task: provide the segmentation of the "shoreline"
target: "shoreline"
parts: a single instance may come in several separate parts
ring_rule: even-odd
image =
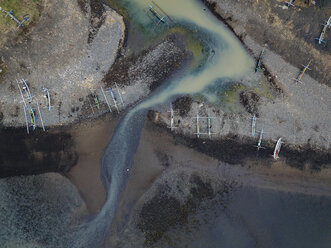
[[[86,159],[86,151],[83,146],[78,148],[83,154],[80,156],[78,156],[79,162],[78,161],[79,166],[76,165],[72,167],[73,174],[68,174],[72,179],[72,180],[81,191],[82,192],[82,196],[89,200],[86,201],[94,201],[97,203],[90,205],[90,211],[95,212],[99,209],[99,205],[103,202],[105,192],[104,194],[100,188],[99,181],[99,174],[94,171],[95,168],[87,164],[100,164],[100,158],[105,146],[102,145],[106,143],[105,136],[99,136],[100,140],[102,140],[102,144],[98,144],[100,151],[96,152],[96,154],[91,155],[89,162],[85,161],[84,160],[82,164],[82,159]],[[84,180],[79,178],[79,173],[84,173],[81,175],[88,175],[89,170],[93,171],[93,180],[98,182],[98,186],[94,189],[97,194],[95,200],[93,197],[93,193],[88,191],[88,190],[84,184]],[[251,55],[255,53],[251,51],[249,47],[235,31],[233,27],[229,24],[226,21],[222,16],[215,11],[211,10],[214,14],[217,13],[216,17],[222,21],[226,26],[230,28],[235,36],[240,40]],[[124,31],[125,35],[124,40],[121,40],[120,45],[121,43],[122,47],[118,46],[117,53],[114,64],[120,59],[119,53],[121,49],[125,48],[127,37],[127,25],[125,22],[125,27]],[[87,122],[95,123],[99,123],[99,125],[107,125],[103,118],[109,115],[105,114],[100,116],[93,119],[87,120]],[[86,121],[81,119],[76,122],[69,125],[62,127],[66,130],[76,129]],[[92,132],[99,133],[98,127],[94,127]],[[105,127],[102,127],[101,130],[110,130]],[[110,132],[107,137],[110,139],[111,135],[111,131]],[[80,136],[76,131],[75,135]],[[80,137],[79,139],[85,140]],[[204,3],[207,2],[203,0]],[[79,170],[86,170],[82,171]],[[219,140],[222,141],[222,139]]]
[[[170,173],[174,170],[193,170],[202,172],[207,168],[214,170],[242,183],[242,185],[256,187],[287,192],[299,193],[311,195],[322,195],[331,197],[331,169],[322,169],[317,172],[312,172],[306,168],[302,170],[285,165],[280,161],[273,162],[272,158],[256,162],[250,159],[243,163],[230,164],[222,162],[180,142],[164,128],[157,125],[146,118],[145,125],[143,129],[140,142],[136,153],[134,157],[134,161],[127,184],[123,189],[119,203],[119,210],[115,218],[115,222],[121,222],[121,218],[127,219],[129,211],[162,174],[166,174]],[[97,154],[93,153],[89,155],[85,153],[83,163],[78,162],[71,170],[68,174],[68,178],[75,184],[82,196],[88,208],[91,213],[97,213],[102,206],[105,198],[105,190],[100,178],[100,172],[101,160],[103,153],[99,150]],[[104,127],[108,125],[99,121],[98,125],[93,125],[89,132],[94,133],[95,137],[103,135],[105,128],[109,131],[107,137],[102,136],[102,146],[99,142],[98,149],[104,150],[108,143],[115,123],[109,123],[111,127]],[[188,161],[193,162],[194,166],[189,165]],[[94,138],[93,142],[98,141],[99,140]],[[89,180],[85,179],[89,176]]]

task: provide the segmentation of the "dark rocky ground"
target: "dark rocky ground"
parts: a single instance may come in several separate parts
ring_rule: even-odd
[[[189,52],[185,50],[184,37],[178,33],[168,35],[165,39],[138,53],[134,53],[126,56],[119,56],[105,76],[103,80],[107,86],[111,86],[115,82],[120,85],[126,86],[145,79],[150,82],[149,87],[150,91],[155,90],[166,79],[173,73],[181,67],[188,58]],[[167,44],[170,49],[166,51],[164,46],[162,51],[158,51],[162,54],[157,61],[150,61],[149,57],[153,56],[153,53],[157,53],[161,44]]]
[[[75,152],[73,139],[71,135],[63,129],[55,130],[46,134],[42,130],[38,130],[32,135],[27,135],[25,128],[0,128],[0,178],[22,175],[33,175],[48,172],[68,172],[72,166],[76,164],[78,157],[77,153]]]
[[[314,38],[319,37],[322,28],[321,23],[325,23],[331,14],[331,1],[324,0],[318,1],[316,7],[308,7],[307,1],[303,1],[299,0],[295,1],[296,8],[283,9],[284,1],[270,0],[260,0],[236,1],[228,0],[224,1],[214,0],[202,0],[209,8],[212,11],[222,19],[242,40],[248,35],[261,45],[265,44],[270,49],[281,56],[286,61],[297,67],[307,64],[309,60],[312,60],[311,66],[312,70],[307,73],[319,82],[330,86],[331,70],[331,49],[330,42],[331,33],[329,29],[326,34],[325,39],[329,45],[325,47],[318,45]]]
[[[181,183],[171,182],[160,184],[156,190],[153,197],[144,203],[139,214],[137,222],[137,227],[145,236],[145,243],[146,247],[157,247],[157,242],[162,239],[165,240],[167,239],[166,233],[173,228],[182,228],[188,225],[192,225],[190,217],[203,209],[212,208],[213,204],[209,204],[213,200],[215,205],[216,200],[219,204],[217,205],[226,208],[227,202],[233,190],[235,190],[237,186],[235,182],[225,181],[221,182],[219,187],[214,188],[209,179],[202,178],[198,175],[194,173],[188,176],[178,175],[186,186],[188,187],[188,191],[185,193],[179,189],[182,187]],[[176,195],[173,190],[176,186],[181,196]]]

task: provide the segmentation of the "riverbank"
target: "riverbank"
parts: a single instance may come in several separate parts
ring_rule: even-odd
[[[236,82],[233,91],[227,91],[223,94],[230,94],[227,109],[207,101],[201,96],[188,97],[175,108],[182,115],[175,117],[176,130],[171,134],[164,129],[169,125],[169,116],[165,114],[169,106],[158,106],[158,112],[150,112],[143,131],[132,169],[126,170],[124,163],[119,165],[119,169],[112,171],[129,173],[129,181],[123,190],[112,229],[113,234],[120,234],[110,242],[121,244],[121,239],[131,243],[133,248],[145,242],[158,242],[172,228],[178,224],[187,223],[188,218],[196,213],[200,208],[216,199],[223,209],[227,208],[227,202],[235,192],[247,187],[315,196],[330,197],[330,169],[328,147],[328,117],[324,112],[329,109],[329,103],[322,100],[330,94],[326,87],[317,85],[314,81],[306,87],[291,86],[290,82],[285,82],[277,75],[273,81],[276,85],[269,85],[267,92],[276,93],[271,96],[262,93],[258,94],[242,87],[248,82]],[[69,148],[60,146],[60,151],[69,149],[74,152],[77,164],[67,175],[77,187],[91,214],[98,213],[105,200],[105,190],[100,179],[100,162],[105,147],[111,138],[117,121],[110,121],[109,114],[99,119],[77,123],[62,128],[69,134]],[[110,87],[116,78],[119,82],[120,90],[127,99],[125,108],[143,99],[150,93],[164,80],[181,67],[187,56],[180,40],[173,40],[171,36],[152,47],[139,54],[137,58],[131,57],[118,60],[116,71],[111,69],[104,82]],[[257,130],[265,128],[267,140],[266,151],[261,152],[262,157],[254,158],[256,141],[257,137],[249,138],[249,134],[252,114],[259,116]],[[196,139],[194,117],[198,113],[202,116],[216,116],[211,128],[216,134],[209,140],[207,136]],[[266,155],[272,153],[272,138],[284,137],[285,142],[278,162]],[[269,50],[266,59],[276,59],[277,64],[266,69],[274,74],[281,67],[291,68]],[[253,78],[249,83],[260,85],[271,83],[262,72],[255,74],[252,70],[249,74]],[[298,151],[305,144],[314,146],[314,151],[322,151],[320,155],[312,152],[300,158],[305,153]],[[119,238],[124,229],[124,234],[139,232],[138,238]],[[289,167],[286,158],[293,158],[300,169]],[[101,228],[108,219],[102,218],[103,223],[95,222],[89,228]],[[206,119],[201,122],[202,132],[208,132],[208,124]],[[124,138],[130,140],[130,136],[122,129],[118,141]],[[33,145],[39,147],[45,143],[38,143],[39,136],[32,136],[34,141]],[[261,47],[248,38],[247,43],[257,47],[256,54]],[[111,201],[111,210],[115,211],[118,202]],[[99,23],[93,21],[92,35]],[[85,109],[88,117],[88,102],[85,98]],[[126,150],[125,144],[115,151]],[[27,155],[32,147],[24,147]],[[294,91],[299,91],[298,96],[292,97]],[[84,236],[84,240],[92,239],[95,237]],[[313,101],[318,107],[310,106]],[[104,104],[102,111],[108,111]],[[131,87],[130,92],[123,87]],[[301,102],[303,97],[308,102]],[[11,153],[12,161],[15,154]],[[102,214],[108,215],[105,210]],[[20,133],[23,138],[27,136]],[[314,168],[316,164],[321,166]]]
[[[221,182],[225,180],[229,185],[233,185],[233,189],[251,187],[297,194],[331,197],[331,169],[325,169],[313,173],[308,169],[302,170],[289,167],[280,161],[274,163],[271,158],[262,159],[258,162],[249,159],[239,164],[229,164],[213,158],[197,151],[178,141],[177,137],[169,134],[165,129],[147,120],[143,129],[139,146],[134,160],[134,164],[130,172],[130,177],[123,192],[111,233],[110,243],[120,246],[125,244],[129,246],[130,242],[137,242],[137,246],[152,237],[147,235],[151,230],[146,230],[145,237],[135,233],[139,232],[139,223],[143,222],[147,225],[154,225],[155,230],[159,230],[159,221],[170,230],[187,218],[175,220],[173,227],[168,213],[163,216],[161,208],[162,203],[165,211],[175,211],[173,215],[180,215],[183,209],[178,204],[179,210],[173,205],[169,205],[165,202],[172,202],[174,196],[183,204],[190,196],[191,188],[197,187],[195,182],[190,179],[195,175],[199,175],[203,187],[198,192],[202,195],[194,197],[194,204],[187,202],[186,208],[196,208],[206,200],[215,198],[222,190]],[[149,211],[159,211],[161,220],[156,213],[154,220],[149,220],[139,216],[143,213],[143,208],[151,205],[153,199],[154,207],[148,207]],[[121,242],[122,237],[131,238],[126,241]],[[164,202],[158,197],[163,197],[168,200]],[[189,210],[188,214],[193,212]]]
[[[247,47],[257,57],[261,49],[257,50],[251,45],[252,41],[280,56],[284,60],[295,67],[299,67],[306,64],[311,61],[310,67],[312,70],[306,73],[320,83],[330,86],[331,49],[330,46],[321,46],[313,39],[319,36],[322,29],[320,24],[326,22],[331,14],[331,3],[327,1],[318,1],[315,6],[310,6],[304,1],[297,0],[294,8],[285,7],[285,3],[277,0],[241,1],[234,1],[228,0],[224,1],[212,0],[202,0],[210,10],[231,28],[232,30]],[[275,64],[270,59],[263,61],[268,67],[275,67]],[[325,37],[326,43],[331,38],[328,32]]]

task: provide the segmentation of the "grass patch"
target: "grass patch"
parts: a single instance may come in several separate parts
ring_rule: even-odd
[[[20,21],[22,21],[24,16],[29,15],[29,21],[24,23],[26,27],[31,23],[36,21],[39,16],[39,10],[38,5],[40,4],[40,0],[0,0],[0,7],[4,10],[9,12],[11,10],[13,11],[13,15]],[[7,16],[5,19],[6,12],[0,11],[0,34],[1,32],[0,41],[0,48],[4,44],[8,37],[10,31],[20,31],[17,27],[17,23]],[[15,32],[16,35],[20,32]],[[13,37],[13,35],[10,36]]]
[[[113,9],[115,10],[128,21],[130,21],[129,12],[128,14],[127,8],[122,4],[124,3],[119,3],[119,1],[117,0],[104,0],[105,3]]]
[[[231,112],[235,110],[234,107],[236,106],[240,106],[240,103],[239,94],[242,90],[246,89],[246,86],[242,84],[238,83],[236,83],[228,86],[228,88],[223,91],[220,98],[221,98],[222,105]]]
[[[276,98],[275,97],[271,89],[270,88],[270,84],[265,77],[263,77],[262,81],[258,83],[258,84],[251,88],[252,91],[256,93],[260,96],[270,99]]]

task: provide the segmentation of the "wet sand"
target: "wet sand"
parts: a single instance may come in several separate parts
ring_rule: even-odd
[[[115,222],[123,224],[128,219],[131,209],[139,199],[151,186],[158,177],[163,173],[168,173],[177,168],[183,168],[188,171],[192,170],[201,169],[201,173],[205,169],[214,171],[221,174],[226,177],[238,181],[243,185],[308,194],[331,196],[331,169],[325,169],[313,173],[308,168],[301,170],[287,166],[280,160],[275,162],[272,158],[266,159],[264,163],[253,161],[247,161],[245,165],[230,165],[217,160],[178,143],[175,138],[169,132],[147,120],[141,135],[141,137],[137,152],[134,157],[134,164],[130,172],[130,176],[128,182],[123,190]],[[75,184],[85,201],[90,213],[97,213],[104,203],[106,192],[100,178],[101,161],[104,150],[111,138],[113,130],[118,120],[109,120],[106,116],[100,120],[81,124],[73,132],[76,142],[77,150],[79,154],[79,159],[78,163],[68,174],[69,179]]]
[[[223,174],[223,176],[231,178],[239,182],[244,185],[248,185],[256,187],[266,188],[301,193],[331,196],[331,170],[326,168],[318,172],[313,172],[308,168],[301,170],[287,166],[281,159],[275,162],[271,156],[263,161],[258,163],[254,160],[246,161],[246,163],[241,165],[231,165],[217,160],[178,143],[174,137],[167,131],[157,126],[147,121],[143,133],[142,138],[151,144],[152,149],[147,154],[157,153],[159,150],[168,155],[168,159],[170,164],[168,171],[177,167],[183,167],[188,169],[193,168],[210,169]],[[165,161],[159,160],[159,167]]]
[[[78,163],[66,174],[71,181],[78,189],[87,206],[88,210],[91,214],[97,213],[103,205],[106,197],[106,192],[100,178],[101,162],[105,148],[108,144],[118,120],[113,117],[110,119],[108,114],[97,120],[83,122],[74,126],[71,131],[75,141],[76,150],[79,156]]]
[[[213,178],[233,180],[243,187],[248,186],[279,191],[331,197],[331,170],[326,169],[312,174],[310,170],[301,170],[293,168],[283,164],[281,160],[276,162],[271,158],[262,164],[258,164],[254,161],[247,161],[247,165],[230,165],[217,160],[178,143],[175,138],[166,130],[157,126],[147,119],[141,135],[139,146],[134,158],[134,164],[130,172],[130,176],[125,188],[122,193],[116,215],[111,230],[111,236],[107,244],[116,244],[117,240],[121,233],[125,230],[127,223],[135,218],[136,211],[131,211],[140,206],[156,192],[152,191],[148,191],[155,182],[161,183],[166,181],[171,182],[173,177],[183,173],[192,174],[192,172],[198,172],[200,176],[205,176],[213,175]]]

